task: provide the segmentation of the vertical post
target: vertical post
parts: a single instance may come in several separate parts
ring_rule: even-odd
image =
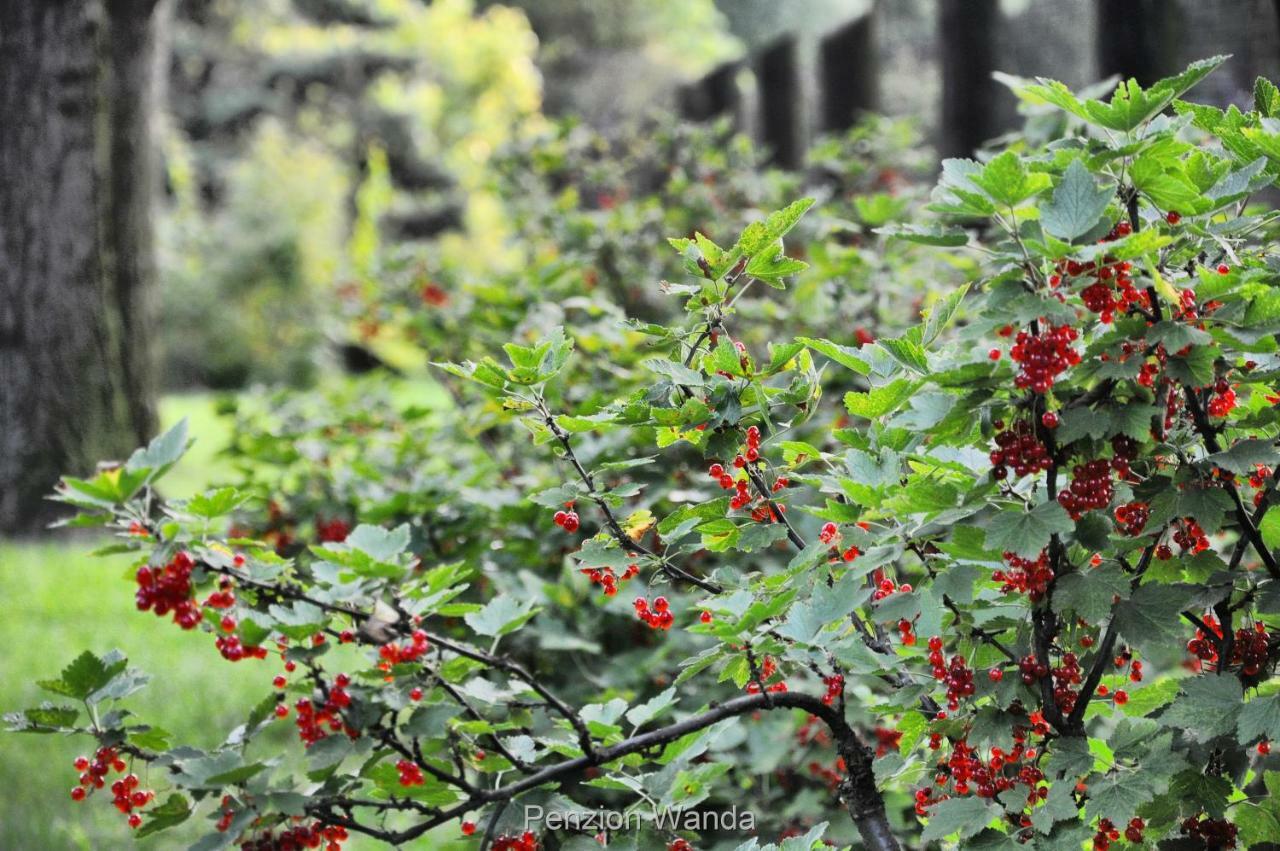
[[[760,99],[760,124],[762,141],[771,149],[774,163],[784,168],[801,168],[804,160],[805,135],[802,79],[798,43],[794,36],[785,36],[764,50],[757,59],[756,68]]]
[[[1163,0],[1096,0],[1097,17],[1096,56],[1100,76],[1118,75],[1123,81],[1134,77],[1144,87],[1178,69],[1177,33],[1180,16],[1179,3]]]
[[[875,110],[878,106],[878,65],[876,51],[874,22],[876,6],[874,4],[870,12],[843,25],[823,38],[820,47],[820,68],[822,91],[822,127],[830,131],[841,131],[853,126],[861,114]]]
[[[681,87],[679,94],[679,106],[682,116],[693,121],[705,121],[723,115],[733,116],[741,124],[743,93],[738,79],[743,67],[741,61],[730,61],[720,65],[698,80]]]
[[[995,69],[995,37],[999,19],[999,0],[939,0],[938,38],[940,43],[942,90],[940,149],[943,157],[967,157],[998,132],[996,103],[997,89],[991,75]]]

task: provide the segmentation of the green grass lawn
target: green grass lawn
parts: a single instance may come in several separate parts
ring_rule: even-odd
[[[212,748],[245,719],[250,708],[272,690],[270,682],[279,669],[272,659],[224,663],[217,655],[207,632],[183,632],[170,621],[134,611],[128,556],[99,558],[88,555],[102,539],[61,533],[41,542],[0,541],[0,598],[5,601],[0,627],[0,680],[7,686],[0,698],[0,713],[31,707],[52,696],[38,690],[33,681],[51,677],[84,648],[99,654],[119,647],[134,665],[153,675],[149,686],[128,700],[129,708],[142,720],[170,731],[176,743]],[[77,776],[71,761],[90,750],[90,738],[0,733],[0,851],[50,851],[127,848],[135,845],[123,817],[101,794],[77,805],[68,796]],[[199,394],[168,397],[160,408],[165,427],[187,416],[195,445],[165,479],[166,492],[183,497],[231,477],[231,467],[216,455],[229,433],[229,424],[214,415],[214,397]],[[202,816],[174,829],[136,843],[145,849],[182,849],[212,827]],[[265,754],[296,760],[299,750],[291,725],[281,722],[254,744]],[[454,832],[446,825],[440,838],[425,838],[405,848],[446,848]],[[382,845],[352,839],[346,851],[365,851]],[[426,400],[441,403],[439,389],[426,388]],[[410,401],[423,402],[421,389],[407,395]]]

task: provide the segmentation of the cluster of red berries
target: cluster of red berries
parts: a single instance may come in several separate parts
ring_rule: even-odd
[[[694,846],[683,838],[677,838],[667,845],[667,851],[694,851]]]
[[[1018,389],[1030,389],[1037,394],[1046,394],[1052,387],[1056,377],[1068,368],[1080,363],[1081,355],[1070,345],[1079,337],[1076,329],[1068,325],[1056,326],[1048,324],[1037,334],[1019,330],[1010,353],[1012,359],[1021,366],[1013,381]]]
[[[518,836],[502,834],[496,838],[491,846],[492,851],[537,851],[539,845],[536,835],[530,831],[526,831]]]
[[[817,761],[811,761],[808,766],[809,773],[823,782],[833,792],[841,783],[846,770],[846,764],[842,757],[837,757],[833,765],[828,767]]]
[[[267,648],[260,646],[245,646],[237,635],[218,635],[215,640],[215,645],[222,657],[229,661],[235,662],[245,659],[264,659],[268,654]],[[235,629],[235,621],[230,618],[224,617],[220,625],[225,632]]]
[[[1271,637],[1264,623],[1256,622],[1252,628],[1241,627],[1236,630],[1233,643],[1230,664],[1240,665],[1245,676],[1256,676],[1269,662]],[[1222,627],[1213,615],[1205,615],[1203,622],[1213,634],[1206,634],[1203,629],[1197,628],[1195,636],[1187,643],[1187,650],[1200,662],[1217,663],[1219,657],[1218,648],[1222,639]]]
[[[195,563],[185,551],[178,551],[166,566],[156,568],[145,565],[139,568],[135,577],[138,587],[135,596],[137,610],[152,611],[161,618],[172,612],[174,622],[187,631],[194,628],[201,622],[201,611],[192,599],[192,586],[190,575]]]
[[[876,726],[873,731],[876,739],[876,757],[882,757],[891,751],[898,751],[903,734],[901,731],[881,726]]]
[[[914,632],[914,626],[911,620],[903,618],[898,621],[896,625],[900,636],[901,643],[905,646],[913,646],[917,643],[917,638]]]
[[[995,581],[1003,583],[1001,593],[1024,593],[1033,602],[1037,602],[1044,597],[1048,586],[1055,576],[1048,557],[1047,550],[1042,550],[1036,559],[1025,559],[1010,551],[1002,553],[1009,569],[996,569],[991,576]]]
[[[1058,493],[1057,500],[1062,507],[1067,510],[1073,520],[1079,520],[1084,513],[1091,510],[1105,510],[1109,505],[1114,495],[1111,476],[1111,463],[1105,459],[1098,459],[1073,466],[1071,484]]]
[[[1212,664],[1217,662],[1217,646],[1222,639],[1222,626],[1212,614],[1206,614],[1202,620],[1203,625],[1211,629],[1208,633],[1200,627],[1196,627],[1196,634],[1187,644],[1187,653],[1192,654],[1200,662],[1207,662]]]
[[[1014,731],[1014,748],[1007,754],[999,747],[991,748],[989,760],[984,763],[978,750],[969,746],[964,738],[953,743],[950,755],[938,763],[938,773],[934,776],[935,786],[942,790],[949,786],[952,792],[938,792],[926,786],[915,793],[915,809],[918,815],[927,816],[929,807],[955,795],[964,796],[975,794],[979,797],[990,799],[1018,785],[1027,786],[1029,803],[1047,797],[1048,787],[1038,787],[1045,775],[1034,764],[1037,754],[1035,748],[1025,748],[1025,732],[1019,728]],[[941,746],[941,734],[932,734],[929,748],[936,750]],[[1012,776],[1005,773],[1005,768],[1018,767]],[[1027,764],[1017,766],[1025,760]]]
[[[1049,669],[1045,663],[1039,661],[1035,655],[1027,655],[1020,659],[1018,665],[1023,683],[1029,686],[1049,675]]]
[[[1208,402],[1206,408],[1209,415],[1216,418],[1226,417],[1236,406],[1237,402],[1234,390],[1225,379],[1218,379],[1214,386],[1214,395]]]
[[[1137,458],[1139,446],[1138,442],[1127,435],[1119,434],[1112,437],[1111,441],[1112,451],[1111,465],[1120,479],[1124,480],[1130,478],[1132,462]]]
[[[608,597],[615,596],[618,590],[619,582],[626,582],[638,575],[639,571],[638,565],[630,563],[619,577],[611,567],[581,569],[581,572],[586,575],[592,584],[601,586],[604,596]]]
[[[1188,517],[1177,520],[1174,528],[1173,537],[1174,542],[1178,544],[1183,553],[1187,552],[1198,553],[1208,549],[1210,545],[1208,538],[1203,529],[1193,518]]]
[[[633,604],[637,616],[651,628],[657,630],[669,630],[674,622],[674,616],[670,609],[669,601],[662,595],[654,599],[651,609],[645,597],[637,597]]]
[[[340,543],[345,541],[349,535],[351,530],[350,525],[344,520],[340,518],[334,518],[327,520],[318,517],[315,523],[316,533],[320,542],[327,543]]]
[[[904,582],[900,585],[886,576],[880,568],[872,574],[872,579],[876,584],[876,590],[872,591],[872,600],[880,601],[894,593],[911,594],[911,582]],[[855,560],[851,558],[845,558],[846,563]],[[903,632],[901,622],[899,622],[899,632]],[[858,550],[854,550],[854,558],[858,554]]]
[[[402,759],[396,762],[396,768],[399,774],[398,780],[401,786],[409,787],[421,785],[425,782],[425,778],[422,768],[410,760]]]
[[[1054,684],[1053,693],[1055,702],[1064,715],[1069,715],[1075,706],[1078,696],[1074,686],[1079,686],[1082,682],[1082,673],[1076,653],[1066,652],[1062,656],[1060,665],[1052,669],[1051,674]]]
[[[1237,838],[1238,830],[1236,826],[1224,819],[1212,819],[1207,816],[1189,817],[1181,823],[1181,832],[1188,837],[1203,842],[1206,849],[1231,849],[1237,847]]]
[[[942,651],[942,640],[940,636],[931,636],[928,642],[929,653],[928,660],[932,667],[932,676],[947,687],[947,705],[950,712],[958,709],[960,700],[975,694],[974,671],[966,665],[964,658],[958,655],[952,657],[949,664],[946,664]]]
[[[769,681],[777,672],[777,666],[772,657],[765,656],[760,667],[758,682],[754,680],[747,683],[745,691],[750,694],[760,694],[760,683]],[[766,691],[773,693],[779,693],[788,691],[785,681],[780,681],[766,686]]]
[[[1249,485],[1257,490],[1253,497],[1254,506],[1259,506],[1264,498],[1269,478],[1272,476],[1272,469],[1262,464],[1257,464],[1254,472],[1249,476],[1248,481]]]
[[[85,800],[90,789],[102,789],[106,784],[106,778],[111,771],[124,772],[128,767],[114,747],[101,747],[96,751],[92,760],[84,755],[74,759],[73,767],[79,772],[79,784],[71,789],[70,796],[76,802]],[[134,774],[130,773],[113,782],[110,788],[113,798],[113,805],[122,813],[128,816],[127,822],[132,829],[141,826],[142,817],[133,810],[142,808],[155,799],[154,791],[139,789],[139,778]]]
[[[1062,280],[1061,276],[1064,272],[1071,277],[1090,275],[1094,281],[1079,293],[1087,309],[1099,315],[1103,323],[1110,323],[1116,313],[1123,313],[1135,304],[1145,307],[1149,306],[1149,299],[1145,291],[1139,290],[1130,277],[1132,266],[1128,261],[1117,261],[1114,257],[1106,256],[1099,262],[1082,263],[1075,261],[1059,262],[1056,274],[1049,277],[1051,287],[1058,287]],[[1128,222],[1120,222],[1099,242],[1109,242],[1126,236],[1132,231]]]
[[[553,522],[569,533],[574,533],[580,528],[580,520],[578,514],[573,509],[573,502],[566,503],[565,510],[561,510],[556,512],[553,517]]]
[[[828,705],[832,705],[843,695],[845,683],[844,677],[838,673],[831,676],[825,677],[823,679],[826,690],[822,698],[822,702]]]
[[[1114,512],[1116,520],[1125,534],[1134,537],[1141,534],[1149,518],[1149,507],[1146,502],[1134,501],[1117,507]]]
[[[429,638],[426,632],[420,629],[415,629],[411,636],[411,643],[403,644],[396,642],[389,642],[379,647],[379,655],[380,659],[379,668],[384,671],[390,671],[391,667],[397,664],[415,661],[427,652],[429,648]]]
[[[1099,821],[1093,841],[1092,848],[1096,851],[1108,851],[1112,843],[1120,840],[1121,832],[1109,819],[1103,818]],[[1132,843],[1139,843],[1143,841],[1143,831],[1146,823],[1140,818],[1134,817],[1128,824],[1123,833],[1125,839]]]
[[[997,449],[991,452],[989,456],[993,469],[993,477],[998,480],[1006,479],[1010,468],[1017,477],[1028,476],[1052,467],[1052,460],[1046,446],[1036,437],[1034,429],[1029,421],[1019,420],[1006,429],[1002,421],[998,420],[993,424],[998,429],[994,437]]]
[[[323,848],[327,851],[340,851],[342,842],[347,841],[348,833],[345,827],[324,825],[317,822],[309,825],[296,825],[283,830],[278,834],[268,831],[242,843],[239,847],[243,851],[300,851]]]
[[[324,703],[318,707],[310,698],[302,698],[295,703],[296,716],[295,723],[298,729],[300,738],[308,747],[315,742],[327,737],[330,732],[344,731],[351,739],[359,738],[359,732],[342,720],[341,711],[351,705],[351,698],[345,687],[351,683],[346,674],[339,674],[330,689]]]
[[[860,555],[860,550],[855,546],[851,546],[841,552],[839,548],[841,534],[837,525],[833,522],[827,522],[820,529],[819,538],[820,542],[831,547],[833,559],[838,555],[842,560],[847,562],[852,561]],[[858,524],[865,528],[866,524]]]
[[[224,577],[219,580],[218,590],[210,594],[202,604],[214,609],[222,610],[232,608],[236,603],[236,598],[234,592],[234,581],[229,577]],[[237,555],[236,566],[242,566],[244,562],[243,556]]]

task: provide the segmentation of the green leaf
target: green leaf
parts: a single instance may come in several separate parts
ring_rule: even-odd
[[[1205,741],[1234,730],[1243,704],[1243,690],[1239,680],[1232,676],[1203,675],[1185,679],[1182,684],[1182,693],[1159,718],[1162,724],[1183,729],[1199,741]]]
[[[1183,639],[1183,627],[1177,614],[1184,609],[1194,595],[1191,590],[1184,586],[1149,584],[1138,587],[1131,598],[1117,606],[1115,622],[1120,635],[1146,655],[1157,656],[1169,646],[1179,644]]]
[[[980,172],[970,176],[970,181],[979,187],[995,202],[1014,207],[1048,187],[1052,183],[1049,175],[1041,173],[1029,173],[1019,156],[1012,151],[1006,151],[986,164]]]
[[[1206,459],[1207,462],[1240,475],[1252,475],[1258,465],[1274,466],[1280,459],[1280,451],[1277,450],[1273,441],[1254,438],[1239,440],[1227,450],[1209,455]]]
[[[736,245],[734,250],[742,256],[752,257],[768,249],[792,229],[802,216],[815,203],[813,198],[803,198],[770,215],[762,222],[754,222],[744,230]]]
[[[944,297],[936,301],[924,311],[926,321],[920,345],[926,347],[932,344],[942,332],[952,323],[969,288],[967,284],[950,289]]]
[[[1071,241],[1093,229],[1105,211],[1108,204],[1115,194],[1115,185],[1110,183],[1099,186],[1090,172],[1079,158],[1071,162],[1053,193],[1052,200],[1041,208],[1040,222],[1043,229],[1052,235]]]
[[[188,427],[186,417],[162,434],[153,439],[145,449],[138,449],[131,456],[126,464],[126,469],[132,471],[146,469],[151,471],[150,478],[157,478],[170,468],[183,454],[188,446]]]
[[[126,660],[120,654],[112,654],[106,659],[101,659],[89,651],[85,651],[65,668],[57,680],[48,680],[37,682],[41,688],[71,698],[83,700],[104,686],[115,676],[126,668]]]
[[[962,841],[978,833],[999,815],[999,811],[979,798],[973,797],[946,799],[933,808],[927,825],[920,837],[922,842],[938,841],[956,834]]]
[[[1066,511],[1055,501],[1047,501],[1038,505],[1030,512],[1017,509],[1005,510],[993,517],[986,530],[986,549],[1002,552],[1013,552],[1021,557],[1035,559],[1049,544],[1053,534],[1065,535],[1073,531],[1074,525]]]
[[[1069,611],[1086,620],[1095,623],[1104,619],[1111,611],[1113,598],[1119,596],[1122,601],[1130,596],[1130,582],[1123,570],[1116,563],[1108,562],[1090,570],[1073,572],[1059,578],[1055,584],[1051,607],[1058,613]]]
[[[164,830],[186,821],[190,816],[192,811],[189,803],[185,796],[177,793],[172,793],[165,802],[144,811],[147,820],[134,834],[137,838],[142,838]]]
[[[908,400],[920,386],[921,382],[903,378],[866,392],[851,391],[845,394],[844,401],[846,408],[851,415],[872,419],[882,416],[895,410]]]
[[[923,348],[917,343],[907,337],[881,338],[877,343],[892,359],[902,366],[920,375],[926,375],[928,371],[928,364]]]
[[[79,711],[76,707],[60,706],[46,702],[39,707],[5,714],[3,718],[10,732],[25,732],[48,733],[73,727],[79,716]]]
[[[895,224],[883,227],[875,228],[873,232],[894,239],[938,247],[958,247],[968,244],[969,234],[960,227],[946,227],[938,225]]]
[[[378,526],[361,524],[350,533],[345,542],[348,546],[364,553],[376,561],[389,562],[408,548],[410,541],[410,532],[408,524],[404,524],[391,531]]]
[[[1122,824],[1134,815],[1140,806],[1154,798],[1154,790],[1145,784],[1138,782],[1133,774],[1117,772],[1089,784],[1088,799],[1086,806],[1087,818],[1091,821],[1100,818],[1106,818],[1117,824]]]
[[[1240,742],[1246,744],[1262,738],[1272,741],[1280,741],[1280,695],[1272,694],[1265,696],[1257,696],[1244,705],[1240,712],[1237,729]]]
[[[837,344],[829,340],[804,337],[798,337],[797,341],[822,354],[839,364],[862,375],[867,375],[870,371],[870,366],[858,353],[858,349]]]
[[[1255,81],[1253,92],[1254,98],[1254,109],[1264,118],[1277,117],[1280,113],[1280,90],[1273,83],[1262,77],[1258,77]]]
[[[530,600],[518,601],[511,594],[502,594],[488,601],[479,611],[469,613],[464,616],[465,623],[479,634],[496,637],[504,636],[516,630],[537,614],[539,610]]]

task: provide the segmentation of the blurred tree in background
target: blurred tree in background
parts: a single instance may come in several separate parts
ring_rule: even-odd
[[[0,124],[0,288],[0,533],[36,528],[46,516],[44,495],[63,469],[89,469],[98,458],[119,457],[154,430],[149,299],[155,272],[152,238],[153,158],[151,124],[166,4],[148,0],[106,0],[102,2],[21,0],[0,5]]]

